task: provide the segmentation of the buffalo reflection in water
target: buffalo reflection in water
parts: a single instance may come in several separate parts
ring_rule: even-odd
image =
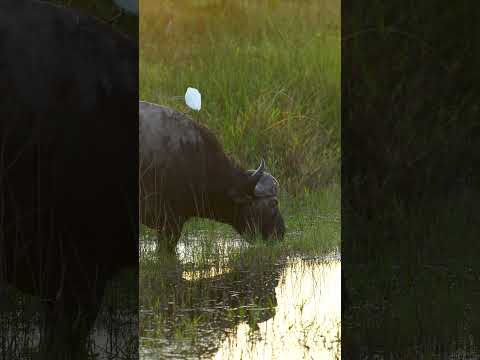
[[[187,266],[181,264],[175,256],[166,255],[163,261],[156,261],[155,270],[149,271],[147,265],[141,265],[140,278],[140,331],[142,355],[148,358],[148,353],[155,357],[161,354],[165,358],[182,355],[195,357],[213,355],[227,334],[234,332],[238,324],[246,321],[252,330],[258,329],[258,324],[274,317],[277,304],[275,290],[284,266],[277,263],[272,263],[271,258],[266,259],[263,255],[252,253],[259,250],[249,249],[229,266],[226,272],[211,276],[211,268],[193,272],[185,271]],[[193,280],[187,280],[186,277],[197,278]]]

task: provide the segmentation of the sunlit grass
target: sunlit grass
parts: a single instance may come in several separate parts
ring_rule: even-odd
[[[296,2],[212,1],[192,1],[180,6],[168,1],[160,3],[150,0],[140,1],[142,14],[140,21],[140,99],[170,106],[181,111],[188,111],[182,98],[188,86],[197,87],[202,94],[202,110],[190,116],[205,124],[219,136],[227,151],[247,167],[256,167],[260,157],[266,158],[269,169],[281,180],[283,185],[292,193],[303,192],[304,188],[314,189],[339,180],[340,158],[340,26],[338,1],[303,1],[300,7]]]

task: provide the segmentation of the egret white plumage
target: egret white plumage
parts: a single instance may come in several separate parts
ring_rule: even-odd
[[[185,95],[185,101],[187,106],[194,110],[199,111],[201,108],[201,95],[199,91],[196,88],[188,87],[186,92]]]

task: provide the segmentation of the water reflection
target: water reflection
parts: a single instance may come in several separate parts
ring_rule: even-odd
[[[87,355],[85,359],[105,360],[110,359],[138,359],[138,345],[137,341],[138,327],[138,293],[135,279],[139,278],[137,273],[126,271],[119,274],[107,287],[103,305],[97,318],[92,332],[87,340],[86,349]],[[8,285],[0,287],[0,359],[21,360],[38,359],[38,348],[41,338],[40,330],[45,324],[44,310],[45,304],[37,297],[22,293]]]
[[[341,317],[340,262],[338,257],[327,261],[319,259],[284,259],[279,261],[268,253],[259,254],[255,248],[246,248],[238,258],[228,263],[215,263],[198,269],[194,268],[188,256],[153,258],[147,254],[141,262],[140,281],[140,354],[142,359],[277,359],[283,358],[300,359],[331,359],[340,358],[340,321]]]
[[[214,358],[221,359],[340,359],[340,344],[341,296],[340,287],[341,267],[339,261],[323,263],[317,262],[308,263],[298,259],[289,263],[283,272],[275,292],[277,301],[275,316],[262,323],[258,324],[258,333],[254,339],[250,336],[248,327],[244,322],[238,326],[236,333],[225,339]]]
[[[238,252],[247,248],[251,245],[239,236],[232,236],[225,240],[225,235],[220,231],[202,230],[198,230],[193,234],[189,234],[188,237],[183,237],[178,243],[176,249],[177,257],[180,262],[185,265],[197,262],[204,252],[205,248],[209,247],[208,254],[210,257],[207,262],[223,263],[230,257],[233,252]],[[157,245],[157,238],[155,234],[147,233],[140,237],[139,245],[140,257],[143,259],[158,260]],[[212,241],[212,238],[218,239],[222,239],[225,241]],[[204,262],[207,259],[200,259]]]
[[[182,267],[179,261],[164,258],[160,273],[158,263],[153,271],[144,268],[140,273],[140,298],[141,308],[140,319],[141,357],[145,359],[163,358],[167,359],[182,358],[207,358],[215,354],[222,339],[226,338],[228,334],[233,332],[238,324],[243,322],[254,331],[258,329],[257,323],[266,321],[274,315],[276,304],[275,291],[282,266],[272,263],[259,263],[257,258],[248,256],[213,274],[211,269],[192,271],[179,271]]]

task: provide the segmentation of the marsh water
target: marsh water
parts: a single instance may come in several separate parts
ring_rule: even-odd
[[[201,252],[202,234],[189,235],[177,248],[177,257],[159,257],[155,249],[155,241],[141,240],[140,283],[140,359],[340,359],[341,283],[340,255],[336,252],[324,257],[306,258],[291,256],[273,256],[267,249],[259,250],[237,238],[225,239],[218,238],[213,242],[214,261],[209,261]],[[236,251],[238,255],[226,261],[227,254]]]

